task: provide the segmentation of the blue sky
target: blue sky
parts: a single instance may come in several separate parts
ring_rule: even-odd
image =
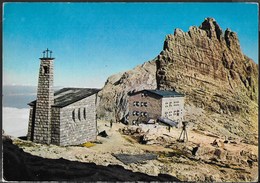
[[[198,26],[203,22],[206,17],[214,17],[223,30],[229,28],[237,33],[239,37],[241,47],[244,53],[258,63],[258,6],[254,3],[5,3],[3,15],[3,85],[37,85],[38,79],[39,59],[42,55],[42,51],[47,48],[51,49],[55,58],[55,71],[54,82],[55,86],[94,87],[102,87],[108,76],[131,69],[136,66],[154,58],[161,52],[166,34],[172,34],[175,28],[180,28],[184,31],[188,31],[190,26]]]

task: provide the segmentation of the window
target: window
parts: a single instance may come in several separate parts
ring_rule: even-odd
[[[179,101],[174,101],[174,106],[179,106]]]
[[[86,119],[86,108],[84,108],[83,110],[83,114],[85,121]]]
[[[137,106],[139,106],[139,102],[137,100],[136,105]]]
[[[168,102],[165,102],[165,107],[168,107]]]
[[[144,102],[144,106],[147,107],[147,102]]]
[[[139,114],[142,116],[145,114],[142,112]]]
[[[143,101],[142,103],[141,101],[141,108],[144,104]]]
[[[78,110],[78,119],[81,120],[81,118],[80,107]]]
[[[75,123],[75,108],[72,112],[72,118]]]
[[[172,107],[172,102],[169,102],[169,106]]]
[[[145,92],[141,94],[141,97],[146,97],[148,94]]]
[[[132,115],[133,113],[133,116],[137,115],[135,116],[139,116],[139,112],[137,111],[133,111]]]
[[[136,106],[136,102],[133,102],[133,106]]]
[[[47,66],[43,66],[42,71],[43,74],[48,74],[49,72],[49,67]]]
[[[144,112],[144,116],[148,116],[148,113],[146,112]]]

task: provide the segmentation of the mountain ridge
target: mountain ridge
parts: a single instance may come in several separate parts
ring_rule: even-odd
[[[206,130],[215,131],[219,134],[227,136],[243,137],[249,139],[248,134],[255,134],[257,131],[258,112],[258,67],[256,63],[242,52],[237,34],[228,28],[223,32],[214,18],[206,18],[199,27],[191,26],[188,32],[184,32],[180,29],[175,29],[173,34],[167,35],[163,45],[163,49],[159,55],[152,60],[122,74],[121,76],[117,75],[119,82],[115,84],[107,83],[99,94],[99,99],[98,112],[109,115],[108,119],[119,121],[124,119],[128,112],[128,106],[127,101],[128,97],[127,92],[136,91],[143,89],[150,89],[173,90],[180,92],[186,95],[186,103],[185,108],[187,116],[187,121],[191,118],[196,119],[194,128],[200,128]],[[201,108],[204,112],[201,116],[197,116],[190,110],[195,108]],[[252,141],[256,142],[257,135],[253,135]],[[148,78],[151,84],[147,84]],[[114,96],[110,95],[114,92]],[[97,117],[102,118],[102,116]]]

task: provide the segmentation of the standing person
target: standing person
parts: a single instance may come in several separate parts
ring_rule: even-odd
[[[112,128],[113,122],[111,118],[110,123],[110,128]]]

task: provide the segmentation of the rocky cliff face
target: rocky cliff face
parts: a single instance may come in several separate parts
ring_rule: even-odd
[[[221,126],[225,126],[228,131],[244,137],[257,131],[258,89],[258,67],[254,62],[242,53],[237,35],[228,28],[224,33],[215,20],[207,17],[200,27],[191,26],[188,32],[184,32],[180,29],[176,29],[173,35],[168,35],[165,40],[163,50],[156,59],[157,67],[157,83],[159,89],[172,89],[186,94],[187,104],[193,104],[197,107],[204,109],[206,111],[221,115],[220,118],[226,116],[225,120]],[[215,121],[209,121],[209,123],[219,123]],[[238,118],[238,121],[233,120]]]
[[[195,90],[199,90],[200,93],[204,93],[208,91],[212,92],[209,99],[205,99],[213,102],[210,103],[217,103],[213,106],[204,100],[200,101],[194,100],[195,103],[200,102],[202,106],[205,106],[211,110],[218,112],[222,111],[227,113],[239,111],[245,109],[244,102],[240,103],[234,97],[241,98],[242,95],[246,95],[243,98],[249,101],[257,102],[257,94],[258,86],[257,82],[258,70],[257,66],[252,60],[248,58],[242,53],[236,33],[233,32],[228,29],[222,35],[222,31],[214,19],[209,18],[204,21],[200,27],[190,27],[189,31],[186,33],[179,29],[175,30],[174,35],[168,35],[165,41],[163,50],[158,57],[156,61],[158,66],[157,75],[158,87],[161,89],[178,89],[183,92],[188,94]],[[231,98],[230,102],[226,100],[230,105],[222,105],[224,101],[218,102],[220,97]]]
[[[195,119],[195,127],[218,132],[228,136],[231,134],[250,139],[252,135],[257,139],[258,95],[258,67],[253,61],[242,53],[237,34],[228,29],[223,32],[215,20],[211,18],[207,18],[199,27],[191,26],[188,32],[184,32],[180,29],[176,29],[173,35],[167,35],[162,52],[154,60],[125,73],[112,76],[108,79],[103,89],[99,94],[99,98],[98,113],[100,118],[105,116],[109,119],[115,119],[120,120],[128,113],[127,108],[127,94],[129,91],[145,89],[167,89],[174,90],[186,94],[186,109],[187,119]],[[203,112],[197,113],[198,109]]]

